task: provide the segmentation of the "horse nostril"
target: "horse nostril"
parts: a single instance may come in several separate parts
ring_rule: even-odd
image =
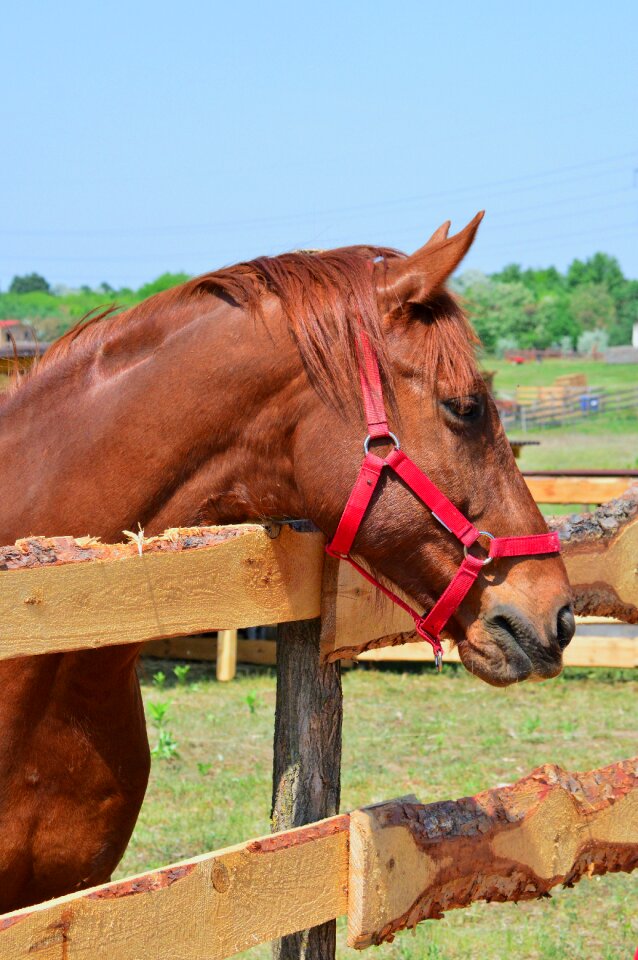
[[[557,637],[558,643],[561,649],[565,649],[573,638],[576,628],[575,620],[571,605],[565,605],[559,612],[557,618]]]

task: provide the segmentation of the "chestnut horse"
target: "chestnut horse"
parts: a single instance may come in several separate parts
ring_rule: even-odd
[[[358,372],[358,345],[363,328],[378,357],[393,425],[408,452],[471,521],[497,535],[538,534],[547,528],[517,468],[494,405],[479,374],[474,357],[475,339],[462,311],[443,285],[470,247],[482,215],[452,238],[445,225],[412,257],[372,246],[262,258],[194,279],[120,314],[108,313],[73,329],[52,346],[38,368],[0,401],[0,544],[29,535],[96,535],[113,542],[139,522],[150,536],[172,526],[309,517],[328,537],[333,534],[359,469],[364,431]],[[0,909],[4,911],[106,881],[124,853],[148,784],[149,752],[136,669],[139,646],[49,655],[0,663]],[[497,573],[481,576],[448,626],[466,668],[495,686],[556,676],[574,628],[568,582],[560,556],[500,560]],[[385,477],[355,543],[359,558],[428,609],[459,566],[461,547],[395,477]]]

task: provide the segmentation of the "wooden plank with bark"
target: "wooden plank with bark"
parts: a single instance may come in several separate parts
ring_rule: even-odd
[[[638,485],[634,485],[620,498],[601,505],[595,512],[547,518],[550,529],[556,529],[561,539],[563,556],[574,592],[575,610],[577,614],[611,617],[627,623],[638,623]],[[322,631],[322,657],[330,661],[342,658],[353,658],[364,651],[422,641],[414,630],[412,619],[392,602],[379,596],[378,591],[346,563],[341,563],[334,598],[335,609],[332,617],[325,621]],[[416,601],[406,597],[413,607]]]
[[[96,887],[0,917],[0,956],[5,960],[60,960],[162,960],[169,956],[185,960],[222,960],[250,947],[342,915],[347,911],[348,844],[348,816],[333,818],[275,836],[268,836],[123,880]]]
[[[348,912],[350,941],[359,948],[391,939],[398,930],[481,899],[496,901],[530,899],[545,895],[556,884],[571,885],[584,876],[638,869],[638,757],[583,774],[569,774],[554,766],[544,766],[517,783],[460,800],[423,805],[408,797],[261,838],[0,916],[0,956],[5,960],[24,960],[35,955],[42,960],[160,960],[169,955],[185,960],[219,960],[276,937],[285,937],[298,956],[311,957],[309,945],[319,949],[334,942],[287,936],[300,931],[324,926],[327,922]],[[322,789],[307,792],[314,804]],[[294,777],[295,760],[285,776]],[[323,960],[331,954],[314,953]]]
[[[318,533],[298,533],[285,526],[274,540],[260,525],[246,525],[169,530],[160,537],[109,546],[91,538],[30,538],[0,549],[0,659],[133,642],[313,617],[319,615],[324,538]]]
[[[638,485],[633,485],[624,496],[604,504],[592,513],[548,518],[548,525],[559,534],[570,580],[574,593],[575,612],[584,616],[588,615],[613,617],[627,623],[638,623]]]
[[[324,538],[319,533],[298,533],[286,527],[272,540],[260,525],[170,530],[160,537],[109,546],[91,538],[30,538],[0,549],[0,659],[51,652],[190,635],[206,631],[306,619],[320,614]],[[633,487],[620,499],[606,503],[593,513],[548,519],[551,526],[559,531],[578,613],[611,616],[628,623],[638,623],[638,486]],[[348,565],[341,563],[335,583],[324,597],[321,642],[322,660],[349,659],[366,650],[420,641],[409,616],[383,597]]]
[[[571,886],[583,877],[638,868],[638,757],[583,774],[570,774],[553,765],[545,765],[511,786],[489,790],[474,797],[425,805],[400,800],[353,812],[351,816],[348,928],[348,944],[360,949],[394,939],[396,933],[429,918],[441,918],[446,910],[464,907],[481,900],[489,902],[519,901],[542,897],[559,884]]]
[[[616,477],[559,477],[525,476],[525,481],[536,502],[544,504],[600,504],[624,495],[631,483],[630,478]]]

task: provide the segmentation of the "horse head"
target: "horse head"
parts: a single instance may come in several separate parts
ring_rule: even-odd
[[[368,328],[367,339],[375,337],[374,351],[381,357],[385,390],[391,401],[390,426],[393,443],[400,435],[402,448],[475,527],[497,538],[543,535],[548,529],[517,467],[494,402],[478,370],[474,354],[475,337],[457,302],[443,286],[469,249],[482,217],[480,213],[463,231],[449,238],[445,223],[419,251],[408,257],[381,256],[374,264],[373,279],[380,326]],[[560,673],[563,651],[575,632],[568,580],[562,560],[556,555],[501,557],[494,567],[485,553],[486,567],[446,626],[467,669],[495,686],[528,679],[545,679]],[[431,608],[453,578],[463,557],[462,546],[434,513],[423,506],[403,482],[389,471],[380,481],[357,531],[351,551],[375,574],[399,587],[425,609]],[[355,377],[355,389],[338,409],[319,402],[306,414],[297,466],[307,491],[308,512],[322,530],[333,537],[350,490],[365,427],[355,398],[359,388]],[[383,436],[377,442],[382,455],[387,452],[389,439]],[[480,541],[472,552],[481,555]]]

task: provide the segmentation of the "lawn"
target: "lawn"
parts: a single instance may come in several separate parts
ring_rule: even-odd
[[[497,393],[513,395],[518,386],[544,386],[552,384],[557,377],[578,373],[585,373],[588,385],[594,387],[601,386],[611,389],[620,389],[636,386],[638,382],[638,364],[608,364],[604,362],[585,359],[548,359],[541,362],[528,362],[518,365],[486,355],[481,362],[484,370],[495,371],[494,388]]]
[[[521,470],[610,469],[638,469],[638,415],[626,412],[595,414],[579,422],[563,427],[548,427],[523,433],[519,427],[508,430],[511,439],[538,441],[539,446],[523,447],[518,464]]]
[[[562,678],[543,684],[525,684],[504,690],[493,689],[470,677],[462,668],[448,665],[440,678],[427,667],[367,669],[363,667],[344,673],[345,712],[342,810],[412,792],[423,802],[461,796],[516,779],[544,762],[556,762],[571,770],[588,769],[635,753],[638,716],[638,672],[568,671]],[[118,877],[268,833],[275,681],[272,670],[242,667],[236,681],[222,685],[215,682],[211,665],[193,665],[180,684],[174,676],[175,663],[144,660],[142,670],[151,744],[158,742],[158,731],[152,720],[168,704],[163,726],[176,743],[177,754],[169,759],[154,758],[148,797]],[[446,960],[521,958],[615,958],[632,956],[638,942],[635,878],[619,875],[582,881],[574,890],[558,891],[551,900],[514,905],[478,905],[420,925],[415,936],[405,933],[373,954],[380,958]],[[338,954],[342,959],[357,955],[345,947],[342,922]],[[268,958],[270,949],[264,945],[244,954],[254,958]],[[159,688],[151,676],[160,669],[168,676],[164,686]]]
[[[547,427],[523,433],[520,427],[512,427],[509,432],[512,438],[539,441],[539,446],[524,447],[519,465],[522,470],[601,469],[638,469],[638,412],[622,412],[594,415],[568,426]],[[482,362],[483,369],[495,371],[494,388],[498,395],[513,396],[517,386],[538,386],[552,384],[556,377],[574,373],[585,373],[589,386],[603,386],[612,390],[638,386],[638,364],[610,364],[589,360],[546,360],[540,363],[532,362],[518,365],[486,356]]]

